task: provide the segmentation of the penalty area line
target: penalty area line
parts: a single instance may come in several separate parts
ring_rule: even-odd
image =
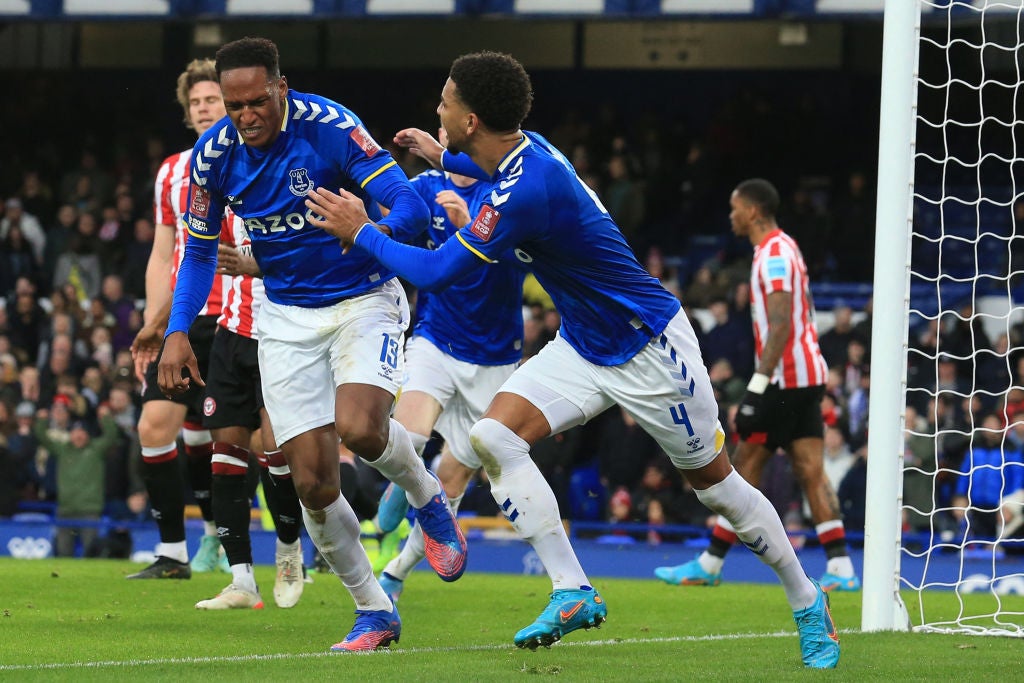
[[[159,665],[181,665],[215,663],[237,663],[297,659],[362,656],[398,656],[433,653],[450,653],[515,650],[515,646],[509,643],[449,647],[418,647],[402,649],[385,649],[374,651],[347,653],[331,652],[254,654],[248,655],[141,659],[88,662],[62,662],[31,664],[0,664],[0,672],[116,668]],[[714,641],[746,640],[760,638],[797,637],[794,631],[778,631],[770,633],[757,633],[640,638],[615,638],[585,641],[558,642],[552,647],[560,648],[612,647],[622,645],[665,644],[672,643],[694,643]],[[852,631],[841,630],[841,634]]]

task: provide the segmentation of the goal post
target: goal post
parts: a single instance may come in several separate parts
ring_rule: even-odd
[[[920,10],[917,0],[886,0],[884,14],[879,140],[879,154],[871,350],[872,382],[869,409],[867,483],[869,504],[865,511],[862,630],[906,630],[910,626],[899,594],[900,504],[902,490],[903,418],[909,309],[909,245],[912,226],[916,83]]]
[[[862,618],[863,631],[895,630],[1024,637],[1024,229],[1024,0],[885,0],[872,332]]]

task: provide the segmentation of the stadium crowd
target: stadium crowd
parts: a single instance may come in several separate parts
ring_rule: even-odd
[[[62,457],[40,443],[73,444],[76,428],[99,439],[102,413],[111,415],[119,436],[102,460],[77,471],[75,487],[102,486],[105,504],[101,513],[115,520],[146,520],[145,490],[138,473],[139,445],[136,431],[140,390],[128,348],[140,326],[146,263],[153,243],[153,174],[167,151],[156,136],[134,145],[120,140],[106,158],[87,140],[75,160],[20,157],[4,170],[0,191],[0,294],[0,515],[62,506],[75,492],[61,490]],[[771,103],[757,106],[740,98],[702,136],[665,138],[657,126],[604,109],[590,122],[577,112],[566,113],[550,135],[601,198],[644,264],[690,311],[730,435],[736,434],[731,419],[755,365],[749,296],[750,248],[728,235],[725,219],[742,141],[750,142]],[[557,495],[564,518],[707,529],[711,517],[654,441],[617,407],[590,423],[540,443],[532,454]],[[956,475],[942,475],[937,498],[930,483],[936,467],[960,468],[970,439],[944,438],[935,457],[935,431],[957,425],[966,436],[990,414],[1004,420],[1023,410],[1024,386],[1024,360],[1015,364],[1013,382],[998,362],[973,375],[991,382],[991,395],[964,401],[942,391],[970,393],[971,368],[963,361],[929,362],[926,351],[939,347],[956,356],[957,344],[997,350],[1022,343],[1006,337],[990,341],[975,326],[952,324],[915,329],[911,343],[924,352],[911,358],[910,387],[934,386],[931,368],[937,366],[940,396],[912,392],[907,422],[914,433],[907,441],[906,504],[922,512],[906,514],[908,529],[927,529],[931,509],[948,506],[961,492]],[[871,282],[874,204],[871,177],[848,167],[836,179],[806,178],[793,169],[775,182],[786,192],[779,223],[801,245],[812,281]],[[840,498],[847,529],[856,537],[864,518],[871,300],[861,310],[836,301],[830,327],[818,330],[830,373],[822,410],[826,424],[825,469]],[[807,510],[786,457],[779,454],[766,471],[761,485],[791,530],[808,531]],[[554,337],[560,320],[543,291],[528,279],[524,292],[524,360]],[[460,510],[496,514],[491,496],[470,490]],[[410,177],[425,167],[403,149],[389,148]],[[666,534],[654,527],[637,535],[658,543]],[[939,518],[943,528],[955,528],[959,520],[952,513]],[[1009,442],[1019,449],[1024,432],[1013,430]],[[761,144],[751,151],[766,157],[771,147]],[[110,552],[100,542],[89,553]],[[761,112],[743,119],[737,112]]]

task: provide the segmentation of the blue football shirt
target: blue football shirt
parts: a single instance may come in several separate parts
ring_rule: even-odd
[[[189,208],[185,218],[189,235],[167,334],[189,328],[196,297],[205,298],[213,277],[219,221],[213,219],[229,208],[241,217],[252,242],[253,254],[261,269],[267,298],[277,304],[320,308],[368,291],[395,274],[364,252],[355,249],[344,255],[337,239],[314,225],[303,200],[314,187],[343,188],[390,208],[389,216],[381,221],[400,230],[425,224],[429,219],[428,210],[390,154],[375,142],[356,115],[345,107],[324,97],[290,90],[287,95],[281,131],[270,148],[263,150],[244,144],[229,117],[225,117],[200,137],[192,152]]]
[[[680,311],[681,303],[641,266],[622,234],[594,192],[582,182],[567,159],[540,135],[527,131],[520,143],[507,154],[487,182],[490,189],[475,220],[435,252],[424,252],[396,242],[374,230],[361,229],[355,241],[418,287],[444,287],[482,261],[490,263],[510,256],[532,272],[552,298],[563,319],[560,334],[586,360],[606,367],[627,362]],[[443,160],[448,171],[479,177],[480,169],[465,156],[444,154]]]
[[[506,259],[469,273],[446,289],[435,292],[420,292],[417,305],[417,321],[413,331],[456,359],[478,365],[507,365],[521,360],[523,329],[522,304],[522,286],[525,272],[516,267],[512,260]],[[445,173],[429,170],[411,179],[413,187],[426,202],[432,213],[431,221],[422,240],[428,249],[436,249],[457,233],[459,228],[452,223],[443,207],[435,202],[436,194],[443,190],[452,190],[465,201],[471,216],[478,212],[490,188],[490,184],[478,181],[467,187],[458,187]]]

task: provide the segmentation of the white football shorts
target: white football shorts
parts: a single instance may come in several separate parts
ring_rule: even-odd
[[[495,366],[478,365],[458,360],[442,351],[428,339],[414,335],[406,343],[406,357],[407,379],[402,388],[402,392],[421,391],[433,397],[443,408],[434,429],[443,436],[450,452],[462,465],[475,470],[482,465],[469,442],[469,429],[480,419],[498,390],[517,368],[519,363]]]
[[[259,358],[264,400],[279,445],[308,430],[335,422],[335,400],[337,387],[351,382],[379,386],[396,396],[405,373],[403,340],[410,318],[407,297],[397,279],[391,279],[365,294],[323,308],[308,308],[276,304],[266,299],[258,315]]]
[[[620,405],[659,443],[679,470],[699,469],[711,462],[724,445],[725,435],[719,420],[717,402],[691,325],[684,312],[680,311],[664,330],[627,362],[616,366],[599,366],[587,361],[559,335],[519,368],[499,390],[523,396],[543,412],[554,434],[586,422],[613,405]]]

